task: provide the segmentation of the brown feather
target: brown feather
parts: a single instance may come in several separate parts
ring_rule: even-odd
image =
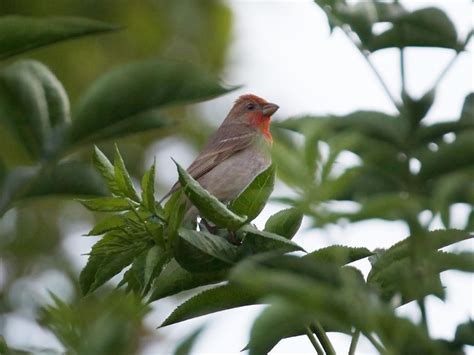
[[[234,124],[236,125],[228,124],[220,127],[203,151],[198,156],[192,164],[187,169],[188,173],[196,180],[197,180],[211,170],[217,165],[234,154],[250,146],[259,133],[251,125]],[[178,180],[173,186],[169,192],[162,198],[160,202],[165,199],[180,188],[180,184]],[[236,135],[238,131],[240,135]]]
[[[220,127],[215,133],[205,148],[188,168],[187,170],[194,179],[198,180],[219,164],[236,153],[249,147],[259,135],[266,134],[262,128],[260,122],[263,116],[261,111],[248,112],[245,107],[250,101],[262,107],[268,102],[263,99],[254,95],[248,94],[239,97]],[[170,190],[160,201],[161,202],[180,188],[180,184],[178,180]]]

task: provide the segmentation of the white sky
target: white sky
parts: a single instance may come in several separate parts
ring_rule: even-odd
[[[227,84],[244,84],[243,89],[199,106],[205,115],[217,125],[225,116],[236,97],[243,93],[254,93],[280,105],[276,120],[306,113],[321,114],[333,113],[342,114],[361,109],[370,109],[393,113],[393,107],[359,53],[339,30],[329,37],[326,19],[321,10],[309,0],[234,0],[229,2],[234,12],[234,39],[228,58],[228,69],[224,79]],[[179,340],[204,323],[208,326],[195,347],[196,354],[237,354],[246,345],[252,322],[261,310],[260,306],[247,307],[198,318],[157,331],[153,330],[177,305],[175,300],[165,299],[156,303],[154,311],[147,321],[152,332],[156,332],[157,341],[143,352],[147,355],[169,354]],[[346,227],[332,226],[322,230],[302,231],[295,239],[308,251],[336,243],[370,248],[388,247],[408,235],[406,227],[399,222],[367,221]],[[427,302],[431,334],[437,337],[452,337],[457,323],[474,316],[474,277],[457,272],[442,273],[442,279],[448,290],[446,304],[430,296]],[[436,102],[428,117],[432,121],[457,118],[466,93],[473,91],[473,68],[472,53],[464,53],[441,85]],[[419,96],[428,87],[454,53],[446,50],[410,49],[407,53],[408,90]],[[176,178],[170,155],[185,165],[191,162],[194,154],[186,145],[174,138],[159,143],[150,150],[150,156],[156,154],[162,182],[170,186]],[[60,346],[51,335],[21,317],[11,318],[5,337],[13,347],[28,344]],[[472,26],[473,10],[470,0],[423,1],[401,1],[408,9],[432,5],[442,7],[454,21],[462,38]],[[89,226],[70,224],[63,247],[80,269],[88,258],[79,255],[89,251],[94,239],[80,237]],[[396,50],[382,50],[372,58],[395,94],[399,90],[398,56]],[[281,341],[271,353],[314,353],[314,349],[304,336]],[[329,334],[337,353],[347,353],[350,340],[348,336]],[[257,224],[262,226],[267,217],[283,207],[271,203],[258,219]],[[417,308],[410,304],[400,309],[400,313],[416,320],[419,316]],[[366,340],[360,339],[358,353],[370,354],[376,352]],[[455,210],[455,224],[465,219],[466,208],[458,205]],[[80,207],[71,205],[64,215],[70,221],[75,214],[82,213]],[[453,250],[474,250],[474,241],[457,244]],[[68,286],[64,280],[59,293],[67,298]],[[355,264],[367,273],[369,265],[366,260]],[[281,194],[284,187],[276,188],[276,194]],[[45,272],[44,279],[55,276]],[[38,287],[48,282],[39,282]],[[474,354],[472,347],[469,353]]]

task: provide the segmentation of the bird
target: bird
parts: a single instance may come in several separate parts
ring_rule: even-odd
[[[270,148],[273,142],[270,127],[271,116],[278,110],[279,106],[253,94],[247,94],[239,97],[220,126],[210,139],[202,151],[187,169],[188,173],[205,189],[223,203],[227,203],[239,195],[253,180],[257,176],[271,165]],[[184,220],[196,220],[198,213],[197,209],[187,200],[186,210]],[[161,200],[162,201],[181,188],[179,181],[174,184],[170,190]]]

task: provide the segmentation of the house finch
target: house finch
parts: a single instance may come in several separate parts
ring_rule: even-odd
[[[221,125],[212,137],[205,148],[192,163],[187,170],[193,178],[199,182],[202,186],[217,198],[224,203],[233,199],[251,183],[255,177],[271,164],[271,157],[268,149],[272,143],[272,138],[269,128],[271,116],[278,110],[279,106],[254,95],[248,94],[239,97]],[[185,221],[197,217],[197,210],[188,203]],[[178,181],[163,198],[164,199],[181,187]]]

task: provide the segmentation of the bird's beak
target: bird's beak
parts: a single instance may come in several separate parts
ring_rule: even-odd
[[[262,109],[262,113],[263,111],[264,116],[268,116],[269,117],[273,115],[279,108],[279,106],[275,104],[271,103],[267,103]]]

